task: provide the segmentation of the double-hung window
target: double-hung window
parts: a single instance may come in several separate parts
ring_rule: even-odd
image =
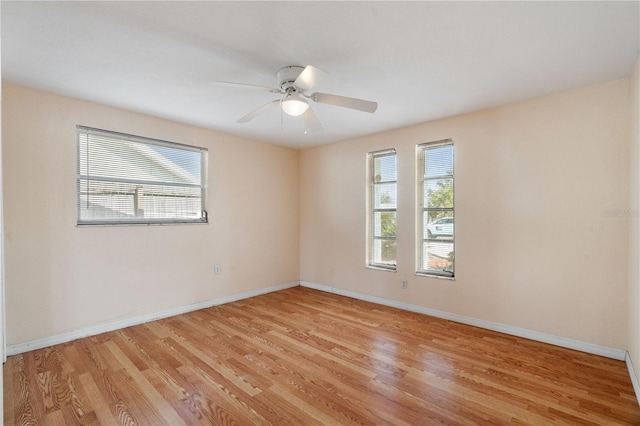
[[[418,187],[419,213],[418,258],[417,273],[449,277],[454,277],[455,249],[454,204],[454,147],[452,139],[418,145]]]
[[[368,154],[369,176],[368,237],[369,241],[368,254],[368,266],[391,270],[396,270],[396,225],[397,191],[396,156],[395,149],[373,152]]]
[[[77,209],[78,225],[194,223],[206,223],[207,149],[164,141],[100,130],[77,125]]]

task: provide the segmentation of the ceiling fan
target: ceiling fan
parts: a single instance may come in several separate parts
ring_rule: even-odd
[[[377,110],[377,103],[354,98],[315,92],[310,94],[306,93],[311,90],[319,80],[328,75],[327,72],[311,65],[305,67],[289,65],[279,69],[276,74],[279,84],[279,88],[223,81],[217,81],[211,84],[216,85],[261,90],[282,95],[282,97],[263,105],[237,120],[238,123],[245,123],[274,108],[280,107],[281,111],[291,116],[299,116],[303,114],[308,131],[319,132],[323,129],[316,115],[310,107],[307,99],[317,102],[372,113]]]

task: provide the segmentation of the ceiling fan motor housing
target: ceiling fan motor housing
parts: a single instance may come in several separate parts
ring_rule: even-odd
[[[279,82],[279,86],[282,90],[286,92],[295,91],[294,82],[302,72],[305,68],[301,66],[287,66],[278,70],[276,74]]]

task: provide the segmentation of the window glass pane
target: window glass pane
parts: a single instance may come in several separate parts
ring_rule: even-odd
[[[452,241],[454,234],[454,224],[453,211],[425,211],[423,214],[423,239],[432,239],[440,241]]]
[[[381,182],[396,181],[396,157],[395,153],[393,154],[388,154],[374,157],[374,165],[373,174],[374,182]]]
[[[429,241],[427,242],[423,242],[422,269],[427,272],[442,273],[453,273],[454,251],[453,243],[436,241]]]
[[[90,135],[84,135],[84,140],[79,147],[79,153],[81,161],[81,173],[92,177],[113,178],[125,177],[131,180],[139,180],[160,182],[173,181],[199,185],[201,177],[200,172],[200,153],[172,148],[157,146],[113,138]]]
[[[374,237],[396,237],[396,214],[395,210],[390,212],[375,212],[374,214],[373,233]]]
[[[396,240],[373,240],[372,257],[372,263],[382,264],[395,265],[396,261]]]
[[[396,208],[396,189],[397,187],[396,183],[391,183],[387,184],[374,184],[374,209],[385,208]]]
[[[424,171],[425,177],[430,178],[439,176],[452,175],[453,173],[453,145],[445,145],[441,146],[437,146],[432,148],[427,148],[425,151]]]
[[[424,198],[426,206],[424,207],[433,208],[453,208],[454,199],[453,198],[453,179],[449,178],[445,178],[441,179],[434,179],[423,181]]]

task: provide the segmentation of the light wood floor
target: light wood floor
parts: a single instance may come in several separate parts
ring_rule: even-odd
[[[101,424],[105,425],[288,424],[382,424],[545,425],[552,424],[595,425],[640,424],[640,411],[624,362],[617,361],[313,290],[298,287],[10,357],[4,367],[5,425]]]

